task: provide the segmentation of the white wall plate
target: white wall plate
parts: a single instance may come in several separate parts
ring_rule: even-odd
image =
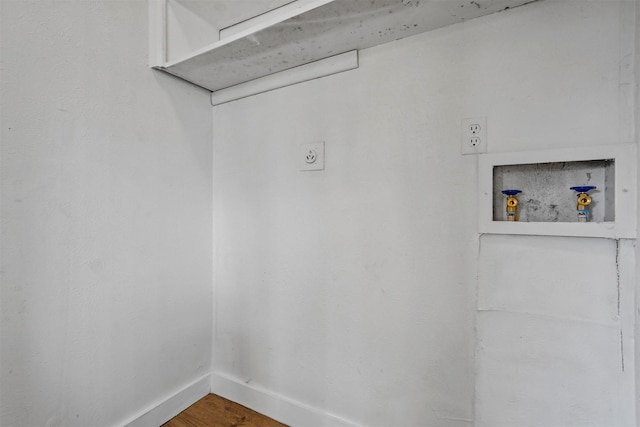
[[[299,166],[301,171],[320,171],[324,170],[324,142],[314,142],[301,145],[299,155]]]

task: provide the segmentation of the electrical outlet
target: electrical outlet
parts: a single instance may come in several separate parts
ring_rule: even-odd
[[[488,144],[487,135],[487,117],[476,117],[474,118],[464,118],[461,122],[461,155],[472,154],[486,153]]]
[[[324,142],[315,142],[300,145],[299,166],[301,171],[320,171],[324,170]]]
[[[309,149],[304,151],[306,152],[305,156],[305,160],[306,164],[312,164],[316,162],[318,157],[317,152],[313,149]]]

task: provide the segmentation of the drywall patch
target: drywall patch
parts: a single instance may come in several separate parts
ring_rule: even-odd
[[[477,341],[476,423],[479,427],[511,425],[569,425],[577,415],[596,425],[633,425],[634,415],[633,372],[629,371],[628,360],[633,359],[633,340],[626,332],[633,329],[633,306],[630,302],[634,284],[634,249],[632,240],[592,239],[537,236],[512,236],[484,235],[479,262]],[[612,397],[606,401],[601,400],[603,392]]]

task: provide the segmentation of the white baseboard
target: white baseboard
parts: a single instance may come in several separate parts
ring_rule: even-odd
[[[321,410],[264,389],[247,384],[239,380],[221,373],[211,373],[211,393],[224,397],[283,423],[293,427],[357,427],[360,425],[353,422]]]
[[[152,405],[148,408],[122,424],[126,427],[158,427],[175,416],[200,399],[210,393],[210,386],[211,382],[209,374],[195,381],[174,394]]]

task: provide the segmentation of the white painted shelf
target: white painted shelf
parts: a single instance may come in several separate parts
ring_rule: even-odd
[[[213,91],[220,90],[347,52],[367,48],[521,5],[531,0],[304,0],[292,1],[267,12],[219,30],[201,23],[213,21],[215,17],[192,17],[183,21],[182,28],[174,16],[178,9],[183,17],[192,12],[186,11],[194,0],[150,0],[151,24],[151,66]],[[215,38],[209,44],[199,47],[176,58],[172,42],[175,38],[174,34],[180,34],[183,40],[201,40],[208,37]],[[217,0],[219,5],[234,3]],[[215,7],[210,7],[211,13],[215,14]],[[241,21],[246,16],[238,16]]]

